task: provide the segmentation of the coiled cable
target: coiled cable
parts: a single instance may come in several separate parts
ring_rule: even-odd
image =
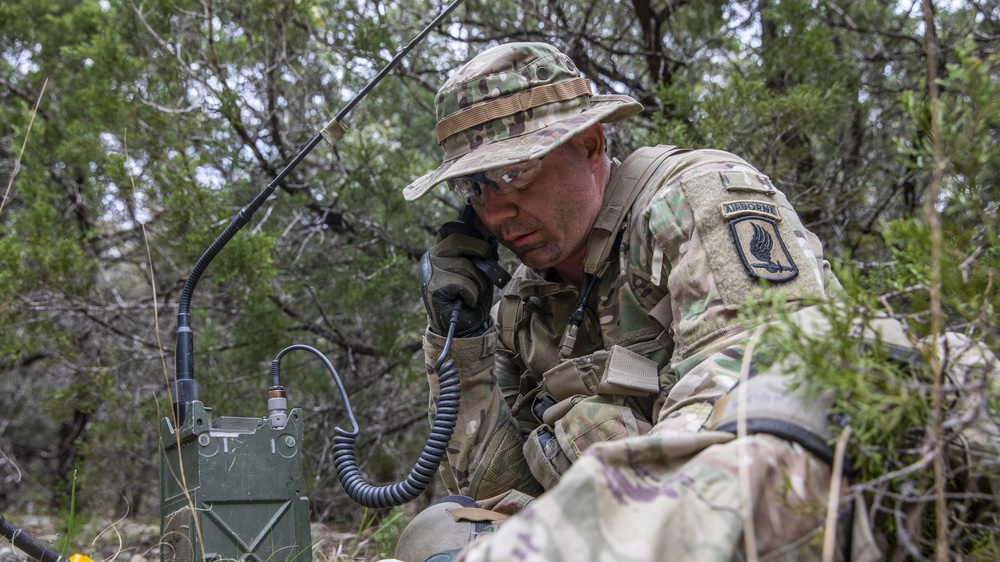
[[[386,508],[404,504],[418,497],[429,485],[446,454],[446,450],[456,425],[460,398],[460,381],[454,359],[449,358],[459,314],[461,310],[461,301],[456,301],[451,315],[449,328],[445,343],[435,366],[439,379],[440,394],[437,409],[431,431],[423,450],[405,480],[389,485],[375,486],[366,482],[359,469],[355,447],[360,431],[343,384],[331,362],[316,349],[303,345],[294,345],[282,351],[272,362],[272,382],[278,384],[278,364],[284,354],[293,350],[305,350],[314,353],[325,363],[339,390],[351,425],[350,432],[336,426],[333,451],[335,470],[347,494],[360,505],[371,508]]]

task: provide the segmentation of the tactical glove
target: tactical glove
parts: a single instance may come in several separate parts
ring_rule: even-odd
[[[486,276],[473,264],[472,259],[497,261],[497,250],[480,236],[476,230],[461,223],[453,222],[445,225],[439,233],[437,243],[422,256],[418,273],[423,300],[428,316],[431,330],[438,335],[447,335],[455,300],[460,299],[463,306],[458,318],[455,333],[456,337],[474,337],[482,334],[488,328],[489,310],[492,299],[492,286]]]

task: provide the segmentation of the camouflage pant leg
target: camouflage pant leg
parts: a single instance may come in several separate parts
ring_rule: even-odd
[[[821,534],[830,479],[830,467],[803,450],[800,446],[769,435],[753,435],[744,440],[732,440],[732,435],[713,432],[667,436],[653,435],[595,445],[564,475],[560,483],[503,525],[496,533],[481,538],[464,551],[460,560],[467,562],[510,560],[581,561],[727,561],[744,559],[744,530],[748,528],[743,512],[743,497],[753,497],[752,521],[758,554],[766,559],[819,560]],[[738,467],[741,459],[749,469],[748,487],[742,491]]]

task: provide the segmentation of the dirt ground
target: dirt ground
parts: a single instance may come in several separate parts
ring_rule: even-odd
[[[68,549],[67,556],[77,553],[87,556],[97,562],[113,560],[127,562],[159,561],[160,554],[158,545],[160,532],[159,523],[143,523],[127,519],[119,521],[92,521],[86,523],[74,534],[76,538]],[[311,524],[314,562],[371,561],[386,557],[383,553],[374,552],[374,544],[367,540],[356,541],[356,531],[340,530],[321,524]],[[58,552],[62,547],[64,540],[62,523],[50,517],[3,515],[10,522]],[[32,560],[25,554],[14,548],[6,538],[0,537],[0,562],[23,562]]]

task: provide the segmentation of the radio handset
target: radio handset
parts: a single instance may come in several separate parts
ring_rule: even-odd
[[[480,219],[471,205],[467,204],[461,214],[459,221],[450,221],[442,225],[440,229],[441,239],[451,234],[458,233],[479,237],[487,241],[494,248],[489,260],[478,258],[470,258],[474,264],[489,280],[495,286],[500,289],[504,288],[511,279],[511,275],[499,262],[498,248],[500,243],[487,229]]]

